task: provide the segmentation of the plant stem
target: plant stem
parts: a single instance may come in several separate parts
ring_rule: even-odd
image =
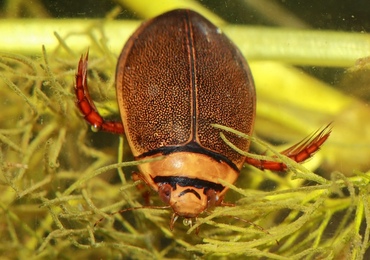
[[[369,56],[370,38],[368,34],[360,33],[325,31],[284,29],[278,28],[256,27],[233,25],[226,25],[221,28],[240,49],[249,60],[273,60],[298,65],[327,66],[345,67],[353,65],[357,59]],[[90,37],[95,37],[99,40],[107,38],[107,45],[112,52],[118,54],[127,39],[139,25],[139,21],[114,21],[67,19],[11,19],[0,22],[0,30],[2,37],[0,44],[0,51],[31,55],[40,54],[42,44],[49,50],[54,50],[61,44],[54,35],[55,31],[75,53],[81,53],[89,47],[94,48]]]

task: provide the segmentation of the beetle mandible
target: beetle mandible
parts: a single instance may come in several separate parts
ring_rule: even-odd
[[[123,48],[118,61],[116,73],[116,88],[120,114],[122,122],[106,121],[98,112],[89,95],[87,85],[87,57],[81,57],[78,67],[75,89],[77,98],[77,105],[84,116],[85,120],[98,129],[117,134],[125,134],[132,152],[137,160],[166,155],[163,160],[138,165],[140,178],[149,186],[156,191],[164,202],[171,206],[174,212],[170,224],[171,230],[178,216],[191,220],[210,207],[221,205],[227,188],[220,183],[219,178],[230,183],[235,182],[244,163],[248,163],[261,169],[282,170],[286,169],[286,164],[269,161],[261,161],[246,157],[231,149],[220,137],[219,130],[212,127],[211,124],[221,124],[237,130],[248,135],[252,135],[256,108],[256,96],[253,80],[248,64],[236,46],[215,26],[196,12],[189,10],[173,10],[143,23],[130,38]],[[313,155],[330,135],[330,130],[327,126],[324,130],[311,136],[306,142],[297,144],[282,153],[300,163]],[[230,133],[225,133],[228,139],[245,152],[249,150],[250,142]]]

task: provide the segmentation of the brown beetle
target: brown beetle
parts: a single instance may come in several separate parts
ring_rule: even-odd
[[[253,133],[256,97],[252,76],[246,61],[235,45],[217,28],[203,17],[192,10],[174,10],[161,15],[142,24],[124,46],[118,62],[116,74],[116,90],[122,122],[105,121],[99,114],[88,94],[87,83],[87,57],[80,60],[76,77],[76,87],[77,105],[87,121],[98,129],[119,134],[125,134],[136,160],[166,155],[164,160],[138,165],[140,178],[156,191],[164,202],[170,205],[174,212],[170,225],[171,230],[178,216],[190,219],[195,218],[209,207],[221,205],[227,188],[220,184],[219,179],[234,183],[244,163],[248,163],[262,169],[283,170],[287,167],[282,163],[257,160],[243,156],[232,149],[221,139],[219,131],[210,125],[215,123],[227,126],[249,135]],[[302,144],[298,144],[282,153],[299,162],[309,158],[327,140],[331,130],[326,128]],[[229,133],[224,134],[239,148],[245,151],[249,150],[249,141]]]

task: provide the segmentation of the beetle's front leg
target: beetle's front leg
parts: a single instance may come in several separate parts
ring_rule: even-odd
[[[327,139],[331,132],[331,128],[329,123],[324,129],[319,132],[317,131],[311,135],[307,137],[298,143],[283,151],[280,153],[299,163],[304,161],[311,157],[314,153],[318,151],[321,146]],[[260,160],[248,157],[245,160],[245,162],[258,168],[262,170],[266,169],[276,171],[283,171],[287,169],[287,165],[281,162],[270,161],[266,160]]]
[[[105,120],[99,113],[90,97],[88,90],[87,81],[87,72],[88,56],[88,52],[85,57],[81,56],[79,63],[77,72],[76,77],[75,92],[77,99],[76,104],[79,109],[82,113],[86,121],[90,124],[97,130],[101,130],[117,134],[123,134],[124,130],[122,122],[110,121]]]
[[[141,174],[137,172],[133,172],[132,175],[132,179],[133,181],[137,181],[141,180],[142,182],[135,187],[140,191],[145,203],[146,206],[150,205],[150,196],[151,194],[149,189],[147,188],[149,187],[145,180],[141,175]]]

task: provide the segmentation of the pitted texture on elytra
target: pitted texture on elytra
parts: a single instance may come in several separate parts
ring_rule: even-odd
[[[211,124],[216,123],[227,126],[245,133],[251,134],[253,129],[255,112],[255,92],[249,68],[244,59],[232,42],[215,28],[212,24],[199,21],[200,17],[196,16],[192,21],[194,35],[195,57],[195,61],[197,89],[197,123],[198,125],[197,134],[200,144],[214,151],[219,151],[238,165],[243,164],[244,159],[220,140],[220,136],[219,131],[214,129]],[[243,150],[248,150],[249,143],[244,139],[237,138],[235,135],[225,133],[230,141],[231,141]],[[207,37],[202,37],[201,33],[205,33]]]
[[[232,150],[220,139],[219,130],[214,129],[210,124],[217,123],[231,127],[247,134],[252,133],[253,120],[255,113],[255,96],[253,82],[246,62],[235,46],[213,25],[196,13],[189,11],[180,11],[165,14],[145,23],[138,29],[125,46],[120,58],[117,68],[117,88],[118,98],[125,130],[133,152],[135,156],[166,146],[181,145],[193,141],[197,142],[204,148],[224,155],[240,167],[243,163],[244,157]],[[228,137],[241,149],[248,150],[249,142],[245,140],[229,135]]]
[[[163,146],[181,144],[189,140],[191,133],[191,122],[189,118],[191,114],[191,87],[189,83],[190,74],[186,47],[187,35],[183,33],[183,25],[173,23],[169,24],[165,19],[159,19],[156,23],[148,22],[141,27],[132,37],[125,47],[120,59],[117,74],[118,89],[118,101],[123,108],[122,119],[125,125],[126,132],[133,144],[133,151],[135,155]],[[179,30],[165,30],[168,26],[173,28],[178,26]]]

